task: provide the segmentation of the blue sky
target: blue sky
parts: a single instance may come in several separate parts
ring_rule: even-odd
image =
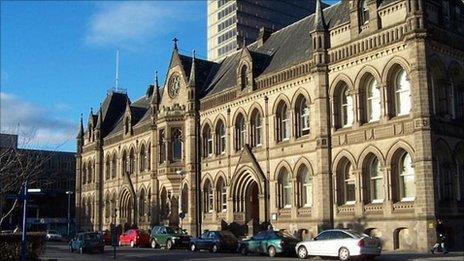
[[[87,119],[91,107],[96,109],[104,98],[108,89],[114,86],[115,62],[115,49],[120,48],[120,86],[127,89],[132,100],[143,95],[148,84],[153,81],[154,71],[158,70],[162,79],[166,71],[172,49],[172,37],[180,38],[179,47],[182,53],[190,53],[194,48],[200,58],[206,58],[206,1],[145,1],[141,2],[51,1],[1,1],[1,63],[0,122],[2,132],[12,132],[34,136],[26,146],[36,148],[75,151],[75,136],[77,132],[79,117],[82,112]],[[337,1],[323,1],[329,3]]]

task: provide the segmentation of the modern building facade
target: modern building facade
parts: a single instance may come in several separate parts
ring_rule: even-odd
[[[449,228],[449,244],[454,247],[463,247],[464,221],[464,46],[464,4],[459,1],[397,0],[344,0],[323,10],[318,0],[316,13],[271,34],[263,34],[253,43],[238,50],[218,63],[180,54],[175,41],[165,86],[150,85],[145,95],[132,103],[125,93],[110,91],[97,114],[90,113],[86,131],[82,125],[78,137],[76,208],[83,229],[106,229],[111,224],[136,224],[143,229],[159,223],[180,225],[194,235],[206,229],[233,229],[250,235],[265,224],[310,238],[329,227],[350,228],[380,237],[386,250],[407,249],[426,251],[435,241],[435,218],[442,217]]]
[[[284,27],[314,12],[315,8],[315,0],[209,0],[207,4],[207,38],[208,60],[215,61],[219,61],[229,54],[234,52],[244,44],[255,42],[259,35],[260,28],[266,28],[270,31],[275,31]]]
[[[69,191],[74,193],[76,183],[75,176],[76,154],[71,152],[37,150],[26,148],[18,148],[18,135],[8,134],[1,133],[0,138],[0,184],[2,189],[0,191],[0,214],[2,215],[9,211],[14,201],[9,195],[16,195],[22,182],[27,175],[29,187],[41,189],[41,194],[30,195],[28,213],[28,221],[29,225],[33,224],[37,227],[48,228],[59,228],[61,225],[61,232],[66,233],[69,206],[71,216],[74,216],[75,203],[75,199],[74,195],[70,196],[65,192]],[[10,216],[6,219],[2,225],[2,229],[11,229],[22,223],[22,208],[16,208]]]

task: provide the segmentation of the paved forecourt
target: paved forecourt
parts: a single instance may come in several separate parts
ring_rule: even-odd
[[[258,260],[275,260],[284,261],[291,260],[295,261],[300,260],[296,257],[282,257],[270,258],[266,256],[245,256],[235,253],[210,253],[206,251],[193,252],[183,249],[168,250],[160,249],[141,248],[117,247],[117,260],[174,260],[188,260],[192,261],[199,260]],[[39,258],[42,260],[84,260],[88,261],[97,260],[113,260],[113,247],[106,246],[103,254],[97,253],[88,254],[70,253],[66,243],[62,243],[48,242],[45,253]],[[384,261],[403,261],[413,261],[417,260],[434,261],[460,261],[464,260],[464,253],[451,253],[445,256],[439,254],[435,255],[427,254],[421,254],[402,252],[387,252],[375,260]],[[311,258],[317,260],[321,258]]]

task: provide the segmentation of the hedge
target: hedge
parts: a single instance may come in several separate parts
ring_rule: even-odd
[[[21,233],[17,233],[13,234],[0,234],[0,260],[19,260],[21,253]],[[39,256],[44,252],[45,248],[45,234],[38,232],[31,232],[27,234],[28,248],[28,254],[29,260],[39,260]]]

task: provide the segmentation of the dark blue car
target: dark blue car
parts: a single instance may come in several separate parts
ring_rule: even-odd
[[[190,251],[204,250],[208,250],[214,253],[221,251],[236,251],[238,244],[238,239],[229,231],[210,231],[203,233],[200,237],[191,239],[190,242]]]
[[[69,242],[69,246],[70,252],[79,251],[79,253],[83,254],[85,252],[92,252],[97,251],[101,253],[105,252],[104,251],[104,243],[103,238],[101,234],[97,232],[88,232],[86,233],[80,233],[73,239]]]

